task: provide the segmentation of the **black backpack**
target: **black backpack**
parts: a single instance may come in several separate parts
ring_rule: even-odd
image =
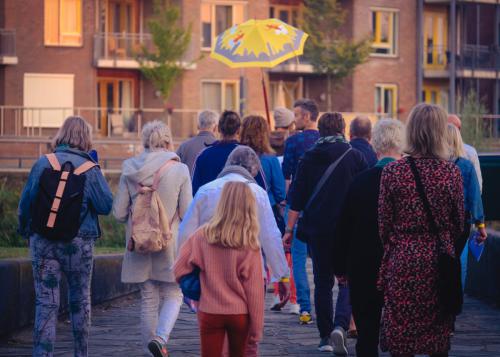
[[[75,169],[72,163],[68,161],[61,166],[55,154],[48,154],[46,156],[52,168],[46,168],[41,175],[39,181],[39,191],[37,196],[31,207],[31,229],[48,240],[68,241],[74,238],[78,233],[80,226],[80,215],[83,197],[86,176],[82,174],[97,165],[93,162],[87,161]]]

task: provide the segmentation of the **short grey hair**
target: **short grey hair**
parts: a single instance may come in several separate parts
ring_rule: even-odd
[[[217,112],[210,110],[205,110],[201,112],[200,112],[198,116],[198,129],[201,130],[207,130],[217,125],[218,121],[219,115]]]
[[[392,150],[402,153],[404,149],[405,133],[405,128],[402,122],[398,120],[392,119],[383,119],[378,121],[375,125],[373,129],[371,142],[374,149],[377,153],[387,153]]]
[[[260,160],[258,156],[254,150],[248,146],[240,145],[233,150],[229,156],[226,162],[225,166],[235,165],[236,166],[240,166],[246,169],[250,173],[252,177],[256,177],[260,170]]]
[[[146,124],[145,124],[142,130],[142,144],[145,149],[149,149],[153,151],[166,148],[171,148],[172,144],[172,135],[169,127],[163,122],[159,120],[155,120]]]

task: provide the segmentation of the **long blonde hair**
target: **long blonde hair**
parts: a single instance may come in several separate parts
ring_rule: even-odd
[[[260,246],[258,236],[260,227],[257,218],[256,205],[256,201],[253,193],[247,184],[242,182],[229,182],[224,185],[220,199],[217,205],[215,214],[205,227],[204,232],[208,242],[211,244],[218,244],[224,247],[238,249],[247,248],[257,250]]]
[[[410,113],[408,120],[406,131],[406,143],[407,147],[405,151],[411,156],[430,157],[448,160],[449,158],[446,136],[447,114],[444,109],[436,105],[422,103],[415,106]]]
[[[465,152],[463,143],[461,135],[459,129],[455,125],[451,124],[447,124],[447,141],[449,146],[450,158],[455,159],[461,157],[465,157]]]

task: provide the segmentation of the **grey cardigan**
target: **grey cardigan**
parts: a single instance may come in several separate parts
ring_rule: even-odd
[[[162,176],[158,189],[159,194],[170,220],[178,213],[172,224],[173,239],[171,244],[161,252],[149,254],[141,254],[133,252],[125,251],[122,267],[122,283],[141,283],[147,280],[155,280],[165,282],[175,282],[172,270],[177,250],[177,238],[179,224],[187,209],[192,199],[192,189],[189,171],[186,165],[179,162],[168,169]],[[118,221],[127,223],[125,247],[130,238],[131,218],[130,211],[137,195],[138,184],[151,185],[154,174],[167,160],[173,159],[179,161],[179,157],[175,153],[166,151],[146,151],[137,156],[124,161],[118,189],[113,204],[113,214]]]

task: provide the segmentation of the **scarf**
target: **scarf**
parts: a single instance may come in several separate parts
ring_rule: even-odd
[[[248,171],[244,167],[236,165],[227,165],[229,166],[225,166],[221,172],[217,177],[217,178],[221,178],[229,174],[237,174],[241,176],[242,176],[250,182],[248,183],[257,183],[255,180]]]
[[[325,143],[348,143],[344,136],[345,135],[339,134],[338,135],[328,136],[319,138],[315,145],[317,145]]]

